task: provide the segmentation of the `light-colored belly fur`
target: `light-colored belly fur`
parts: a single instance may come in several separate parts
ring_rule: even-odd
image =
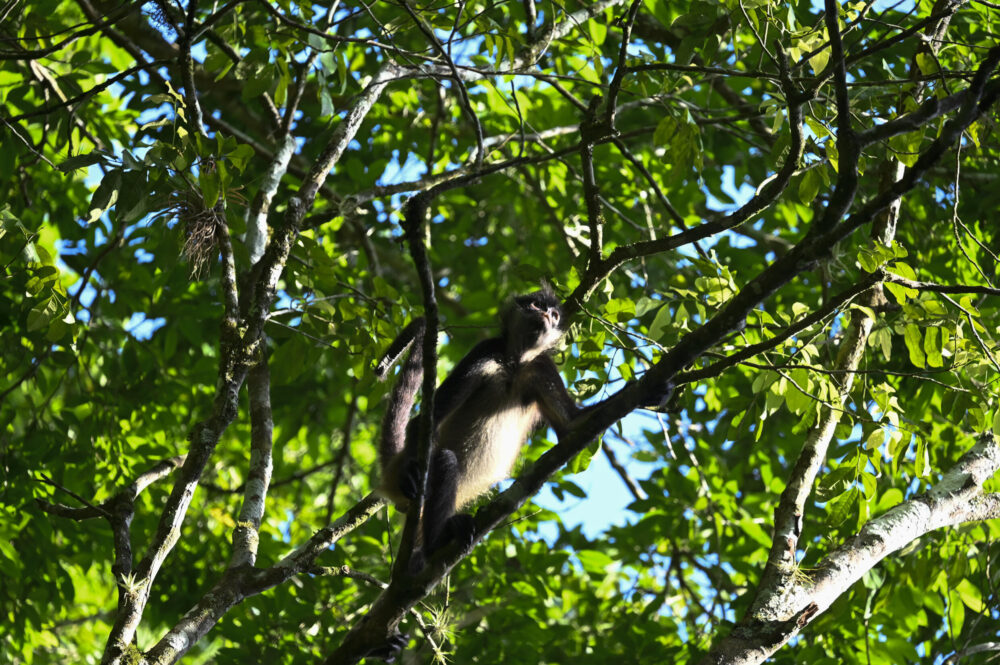
[[[491,411],[476,418],[465,418],[460,407],[440,425],[438,445],[454,450],[459,462],[459,476],[456,500],[456,510],[461,508],[487,490],[494,484],[508,477],[526,440],[539,421],[540,413],[534,404],[526,405],[510,399],[505,391],[494,389],[489,397],[481,396],[479,403],[496,405]]]
[[[525,404],[520,396],[526,391],[525,381],[531,378],[525,375],[509,376],[499,363],[489,360],[478,369],[487,379],[465,402],[454,409],[437,425],[434,446],[454,451],[459,465],[455,509],[458,510],[485,492],[493,485],[509,477],[523,445],[533,430],[543,419],[536,403]],[[403,472],[404,455],[400,454],[390,461],[383,473],[383,482],[376,492],[404,509],[408,502],[398,491],[399,474]]]

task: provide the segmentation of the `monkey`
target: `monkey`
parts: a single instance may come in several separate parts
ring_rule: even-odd
[[[435,392],[432,437],[424,507],[421,519],[421,551],[415,550],[411,558],[421,568],[424,560],[453,540],[470,546],[474,536],[473,516],[458,512],[498,482],[508,477],[529,434],[544,421],[560,436],[572,419],[583,411],[569,394],[550,354],[566,332],[560,302],[548,286],[538,291],[511,298],[501,309],[501,335],[481,342],[461,359]],[[376,375],[384,380],[393,364],[410,348],[391,391],[382,424],[379,445],[382,478],[377,493],[404,510],[417,495],[420,478],[416,463],[417,419],[410,416],[423,376],[422,338],[425,327],[424,319],[416,318],[399,334],[376,367]]]

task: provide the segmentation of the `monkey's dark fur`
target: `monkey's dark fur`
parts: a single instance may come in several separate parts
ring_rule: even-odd
[[[422,551],[416,560],[429,556],[452,539],[471,542],[474,524],[471,516],[456,512],[498,482],[508,477],[521,448],[532,431],[544,420],[559,433],[580,410],[567,391],[549,352],[558,343],[564,331],[559,301],[549,289],[512,298],[501,311],[501,336],[480,342],[460,361],[436,391],[434,403],[434,429],[422,523]],[[411,348],[389,397],[382,427],[379,453],[384,475],[378,492],[404,509],[416,495],[419,480],[416,465],[416,419],[411,419],[411,411],[422,380],[422,347],[423,319],[415,319],[397,337],[375,370],[382,379],[407,348]]]

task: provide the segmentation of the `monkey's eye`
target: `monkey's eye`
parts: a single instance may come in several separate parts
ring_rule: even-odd
[[[537,311],[541,311],[541,307],[539,306],[537,302],[532,301],[528,303],[531,310]]]

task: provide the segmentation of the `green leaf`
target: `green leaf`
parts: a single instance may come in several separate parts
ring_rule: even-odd
[[[833,499],[827,504],[828,518],[831,525],[836,526],[842,524],[854,511],[855,503],[859,500],[860,492],[856,487],[852,487],[839,496]]]
[[[680,174],[686,174],[693,168],[701,166],[702,162],[700,148],[700,140],[699,131],[693,122],[683,120],[667,115],[661,119],[656,128],[653,139],[656,145],[664,147],[669,158],[669,163],[674,171]]]
[[[145,171],[127,171],[122,175],[120,196],[115,208],[116,216],[116,221],[126,224],[131,224],[139,220],[148,212],[150,207],[149,190],[146,179]]]
[[[590,549],[584,549],[576,552],[576,555],[585,571],[593,575],[603,576],[607,569],[614,564],[614,560],[604,552]]]
[[[77,155],[66,159],[59,165],[59,169],[64,172],[70,172],[79,169],[88,167],[92,165],[100,163],[104,156],[98,151]]]
[[[926,439],[922,437],[918,437],[916,450],[915,471],[916,476],[923,478],[929,476],[930,466],[929,452]]]
[[[118,197],[121,182],[122,172],[117,169],[113,169],[106,174],[92,196],[87,220],[89,224],[97,221],[106,210],[114,205]]]
[[[927,365],[931,367],[943,367],[942,346],[940,338],[940,327],[932,326],[925,329],[923,349],[926,356]]]
[[[866,471],[860,474],[865,496],[869,499],[873,499],[877,498],[877,480],[874,475]]]
[[[817,171],[817,169],[810,169],[804,173],[800,182],[798,192],[799,200],[807,204],[811,203],[817,196],[823,183],[821,175]]]
[[[248,163],[253,157],[255,153],[254,149],[247,144],[240,144],[226,156],[240,172],[244,171]]]
[[[913,166],[919,158],[921,145],[923,141],[924,133],[924,129],[915,131],[889,138],[889,145],[895,156],[900,162],[907,166]]]
[[[873,502],[873,497],[866,498],[859,490],[858,502],[857,506],[858,510],[855,528],[856,531],[860,531],[870,518],[871,514],[871,506]]]
[[[52,298],[48,298],[40,302],[28,313],[27,322],[27,328],[28,332],[37,331],[47,327],[55,316],[56,312],[56,307]]]
[[[925,360],[920,329],[916,324],[906,324],[904,337],[907,348],[909,352],[909,357],[912,364],[921,369],[925,367]]]
[[[605,310],[605,315],[609,320],[624,323],[635,317],[635,303],[629,299],[613,299],[607,302]]]
[[[986,607],[982,599],[982,592],[968,579],[963,579],[955,589],[958,593],[963,603],[973,612],[978,614],[984,612]]]
[[[210,168],[202,168],[199,172],[198,180],[203,200],[203,204],[206,209],[214,207],[219,199],[221,191],[221,183],[217,170]]]
[[[739,521],[739,526],[744,533],[759,544],[765,547],[771,547],[772,540],[762,527],[749,517],[745,517]]]
[[[963,602],[956,602],[951,598],[954,594],[949,594],[948,616],[949,626],[950,630],[956,635],[960,635],[964,626],[965,616],[965,607]]]
[[[578,454],[571,460],[567,466],[567,470],[571,473],[579,473],[584,471],[588,468],[593,457],[600,449],[602,444],[602,438],[598,437],[592,441]]]
[[[886,441],[886,430],[880,428],[875,430],[870,434],[865,443],[865,450],[872,451],[877,449]]]
[[[598,46],[602,45],[605,41],[608,29],[606,24],[600,20],[592,20],[587,21],[587,25],[590,37],[594,44]]]
[[[817,489],[817,495],[822,500],[827,501],[846,492],[849,487],[856,477],[856,468],[852,465],[845,465],[837,468],[823,476]]]
[[[858,253],[858,260],[860,265],[866,272],[871,273],[878,269],[881,265],[881,259],[878,254],[873,251],[869,248],[861,248]]]
[[[887,328],[881,328],[876,333],[876,338],[882,351],[884,359],[888,362],[891,358],[892,338],[891,331]]]
[[[810,66],[815,74],[818,75],[826,69],[832,51],[827,47],[819,51],[814,55],[809,58]]]
[[[663,339],[665,332],[671,323],[671,317],[670,306],[665,303],[657,312],[650,326],[648,335],[651,339],[659,341]]]
[[[940,69],[934,56],[931,54],[924,52],[920,52],[914,57],[922,75],[927,76],[931,76],[938,73]]]

